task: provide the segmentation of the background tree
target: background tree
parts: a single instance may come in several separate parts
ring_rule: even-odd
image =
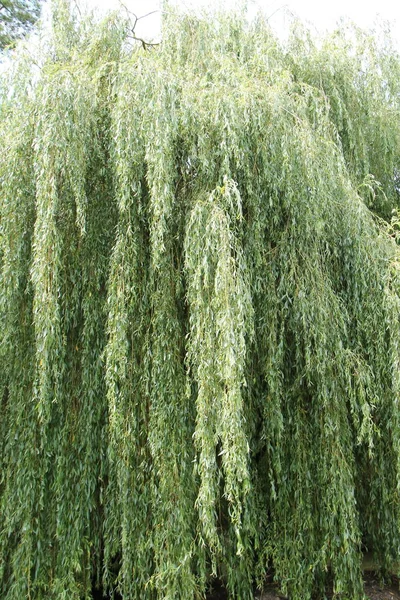
[[[40,13],[40,0],[0,0],[0,50],[15,44],[16,40],[26,34],[33,26],[39,17]]]
[[[39,72],[17,56],[8,81],[2,76],[0,118],[0,212],[0,597],[5,600],[90,599],[93,581],[111,594],[117,589],[125,600],[193,600],[203,598],[217,576],[223,580],[231,599],[250,600],[270,569],[293,600],[321,597],[330,570],[337,598],[362,599],[361,552],[368,547],[384,572],[397,560],[400,541],[400,376],[400,306],[398,228],[398,171],[400,152],[399,58],[392,48],[356,29],[342,29],[317,43],[299,26],[283,46],[262,19],[247,24],[243,14],[204,19],[167,12],[162,45],[148,49],[129,40],[129,26],[115,15],[95,26],[85,21],[75,24],[64,3],[55,10],[54,30]]]

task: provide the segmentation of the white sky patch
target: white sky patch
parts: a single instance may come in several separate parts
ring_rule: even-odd
[[[268,18],[271,25],[281,38],[285,38],[294,16],[298,17],[317,33],[333,30],[341,18],[348,18],[364,29],[373,29],[378,22],[391,31],[392,39],[400,52],[400,2],[396,0],[333,0],[247,0],[250,18],[260,10]],[[84,13],[86,8],[95,12],[98,16],[112,10],[124,10],[124,7],[139,18],[135,30],[137,36],[149,42],[153,41],[158,42],[161,36],[161,14],[162,0],[74,0]],[[208,8],[233,10],[237,6],[242,5],[246,0],[168,0],[185,10],[193,10],[198,12]],[[0,72],[4,69],[8,61],[3,59],[0,63]],[[27,41],[27,45],[35,45],[34,38]]]
[[[396,45],[400,50],[400,2],[392,0],[335,0],[248,0],[249,10],[252,15],[260,10],[268,17],[273,28],[281,35],[287,30],[293,16],[297,16],[302,20],[308,22],[311,28],[320,33],[334,29],[341,18],[348,18],[364,29],[373,29],[376,22],[385,23],[390,30]],[[138,21],[136,31],[138,36],[153,40],[160,38],[161,6],[161,0],[85,0],[88,6],[102,12],[117,9],[123,4],[130,11],[141,17],[149,13],[154,13]],[[233,9],[236,5],[240,5],[240,0],[174,0],[173,3],[187,10],[200,10],[208,7]]]

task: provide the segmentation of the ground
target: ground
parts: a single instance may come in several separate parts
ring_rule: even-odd
[[[399,580],[395,577],[382,588],[380,582],[373,572],[364,572],[365,592],[367,600],[400,600],[400,591]],[[256,594],[255,600],[289,600],[279,592],[279,588],[271,583],[260,593]],[[217,590],[210,596],[208,600],[226,600],[227,596],[222,589],[221,590]],[[326,597],[332,598],[331,594]]]
[[[374,577],[373,573],[368,573],[364,575],[365,585],[365,593],[368,600],[400,600],[399,582],[394,580],[383,588],[381,586],[378,579]],[[271,585],[270,588],[265,590],[258,596],[258,600],[282,600],[286,598],[275,589]]]
[[[368,574],[368,578],[365,585],[365,591],[366,595],[369,600],[400,600],[400,593],[399,580],[393,577],[391,583],[382,589],[380,585],[378,580],[374,577],[373,573]]]

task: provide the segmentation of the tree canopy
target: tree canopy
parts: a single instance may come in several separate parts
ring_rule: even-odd
[[[74,23],[65,4],[56,5],[52,38],[37,63],[17,54],[11,73],[2,76],[0,115],[0,257],[0,596],[5,600],[89,600],[93,583],[128,600],[187,600],[203,598],[216,577],[222,579],[232,599],[248,600],[271,568],[292,600],[321,597],[330,570],[337,598],[362,599],[361,551],[371,549],[383,572],[397,559],[400,542],[400,321],[398,226],[400,131],[400,60],[387,39],[380,40],[349,26],[319,41],[298,24],[286,44],[280,42],[261,17],[248,24],[241,13],[205,19],[168,10],[164,18],[162,45],[153,49],[129,44],[128,27],[117,15],[97,24]]]
[[[17,40],[29,31],[36,22],[39,17],[40,11],[40,0],[0,0],[0,51],[9,46],[14,45]]]

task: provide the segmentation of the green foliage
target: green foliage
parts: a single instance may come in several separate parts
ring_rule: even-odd
[[[40,11],[40,4],[39,0],[1,0],[0,5],[0,51],[15,44],[15,42],[30,30],[39,17]]]
[[[5,600],[90,599],[92,582],[129,600],[203,599],[215,577],[222,578],[232,599],[249,600],[271,566],[291,600],[305,600],[322,593],[330,569],[337,598],[362,599],[361,557],[364,546],[373,550],[381,569],[391,568],[400,544],[400,425],[398,412],[400,347],[398,168],[400,151],[399,58],[392,48],[354,29],[340,31],[317,43],[298,26],[284,47],[260,18],[248,25],[242,14],[205,20],[172,12],[165,17],[163,44],[156,48],[129,47],[126,24],[114,16],[99,24],[75,23],[63,3],[55,6],[53,38],[38,67],[17,56],[11,75],[2,75],[0,105],[0,193],[0,385],[0,596]]]

